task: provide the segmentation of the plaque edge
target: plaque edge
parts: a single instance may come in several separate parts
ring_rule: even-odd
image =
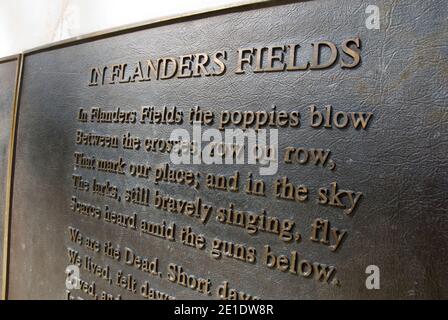
[[[279,6],[294,3],[307,2],[311,0],[246,0],[231,4],[187,12],[182,14],[163,16],[161,17],[128,24],[122,26],[114,27],[69,38],[25,50],[22,53],[23,57],[41,52],[55,50],[60,48],[97,40],[134,32],[136,31],[148,29],[162,25],[169,24],[173,24],[185,19],[193,20],[198,19],[212,15],[220,15],[236,11],[241,12],[256,9]]]
[[[6,57],[0,59],[0,63],[10,62],[17,60],[13,97],[13,101],[11,109],[11,120],[7,170],[6,181],[5,203],[3,231],[3,250],[2,273],[2,291],[1,300],[7,300],[8,287],[9,263],[10,224],[11,218],[12,190],[15,154],[15,142],[17,123],[18,107],[19,103],[21,82],[22,78],[23,62],[23,54],[18,54]]]

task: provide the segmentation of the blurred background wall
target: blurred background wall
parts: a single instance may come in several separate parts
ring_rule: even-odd
[[[0,0],[0,58],[42,45],[68,38],[111,28],[158,18],[237,4],[252,1],[234,0]]]

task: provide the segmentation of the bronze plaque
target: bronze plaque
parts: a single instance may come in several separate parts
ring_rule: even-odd
[[[3,271],[5,260],[4,262],[3,240],[8,236],[6,231],[8,222],[8,213],[4,214],[7,210],[8,178],[8,166],[10,155],[10,145],[11,131],[13,123],[13,106],[17,76],[17,71],[19,60],[18,56],[7,57],[0,60],[0,144],[0,239],[2,239],[2,244],[0,247],[0,264]],[[0,283],[3,283],[3,272],[0,273]]]
[[[448,298],[447,175],[447,7],[444,1],[376,1],[374,6],[358,0],[262,3],[162,21],[25,52],[19,107],[13,193],[8,297],[32,299],[345,299],[364,298],[375,299]]]

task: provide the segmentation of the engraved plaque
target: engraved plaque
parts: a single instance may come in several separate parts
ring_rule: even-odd
[[[10,266],[8,276],[8,298],[101,299],[258,299],[447,298],[447,149],[446,68],[447,8],[444,1],[377,1],[374,7],[360,0],[323,1],[258,4],[174,19],[34,50],[25,54],[20,97],[11,221]]]
[[[0,59],[0,143],[0,238],[3,240],[5,236],[5,225],[4,227],[5,217],[4,215],[6,207],[7,186],[8,182],[8,165],[11,127],[13,118],[13,102],[15,93],[16,77],[18,62],[18,56],[12,56],[6,58]],[[3,244],[0,248],[0,264],[3,270],[4,257]],[[3,271],[0,275],[0,283],[3,283]]]

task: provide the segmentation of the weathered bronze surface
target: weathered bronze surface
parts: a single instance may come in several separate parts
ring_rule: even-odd
[[[368,27],[372,21],[364,0],[324,1],[290,3],[273,2],[172,20],[32,51],[25,54],[20,97],[13,190],[8,297],[31,299],[153,298],[204,299],[229,298],[331,299],[376,298],[448,298],[447,141],[447,8],[444,1],[376,1],[380,22],[379,29]],[[255,164],[175,164],[170,160],[171,134],[175,128],[192,133],[192,120],[202,121],[202,131],[212,128],[221,133],[230,128],[278,130],[278,172],[263,176]],[[80,265],[81,289],[66,288],[66,267]],[[379,281],[369,277],[371,270],[379,270]]]
[[[11,132],[13,121],[13,103],[14,101],[17,71],[19,60],[18,56],[5,57],[7,58],[0,59],[0,145],[0,239],[4,241],[7,236],[7,227],[8,221],[6,211],[7,211],[8,177],[8,164],[10,156],[10,144]],[[0,248],[0,264],[3,271],[5,261],[4,259],[5,255],[2,241]],[[3,283],[3,272],[0,272],[0,283]]]

